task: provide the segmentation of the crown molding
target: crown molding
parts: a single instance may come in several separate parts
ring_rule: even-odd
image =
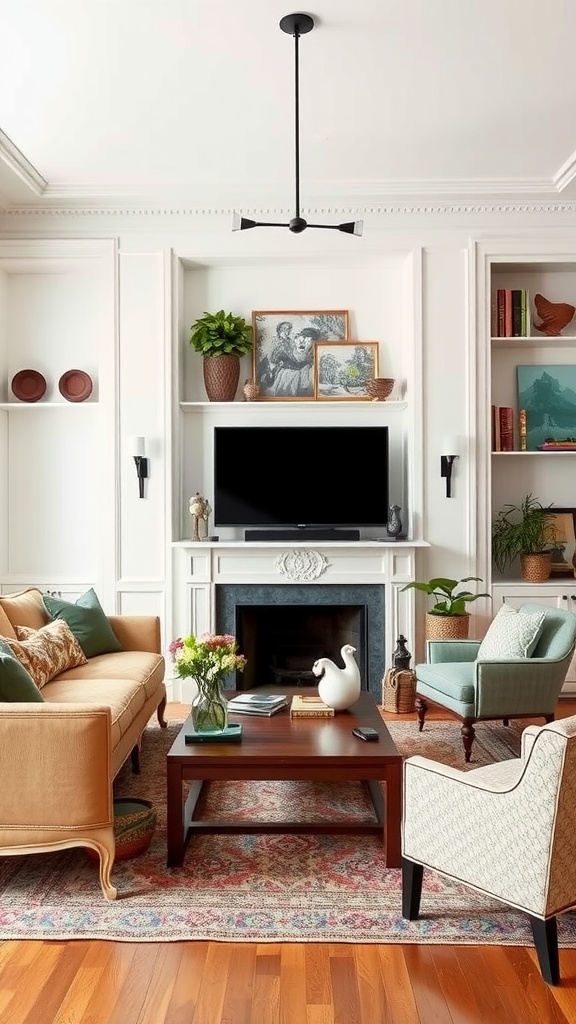
[[[48,182],[11,140],[0,128],[0,162],[19,179],[34,195],[41,197],[46,191],[48,187]]]
[[[349,217],[449,216],[454,215],[480,216],[493,215],[571,215],[576,213],[576,200],[519,200],[513,201],[491,201],[470,202],[464,201],[361,203],[353,205],[328,205],[301,207],[304,216]],[[290,218],[293,208],[282,207],[176,206],[165,204],[156,206],[120,205],[100,206],[42,206],[28,205],[0,208],[1,216],[8,220],[12,218],[81,218],[102,219],[110,217],[123,218],[232,218],[233,212],[239,212],[246,216],[257,217]]]

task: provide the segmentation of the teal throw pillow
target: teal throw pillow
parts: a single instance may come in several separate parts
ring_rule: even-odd
[[[90,658],[102,654],[122,651],[122,647],[111,627],[106,615],[101,606],[95,591],[91,588],[74,603],[48,595],[43,595],[43,602],[50,617],[64,620],[67,624],[80,645],[86,657]]]
[[[9,647],[0,640],[0,702],[45,702],[39,689],[26,669],[13,654]]]

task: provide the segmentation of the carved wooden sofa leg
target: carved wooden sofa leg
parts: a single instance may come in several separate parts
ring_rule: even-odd
[[[161,728],[166,728],[168,723],[165,719],[164,714],[167,702],[167,698],[165,694],[157,709],[157,716],[159,724]]]
[[[419,727],[419,731],[420,733],[423,729],[425,718],[426,713],[428,709],[428,705],[426,701],[420,696],[416,696],[415,701],[415,707],[417,712]]]
[[[140,747],[137,743],[132,749],[131,754],[131,760],[132,770],[134,774],[140,774],[141,767],[140,766]]]

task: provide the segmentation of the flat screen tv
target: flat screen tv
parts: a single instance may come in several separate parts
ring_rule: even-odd
[[[216,427],[214,433],[214,523],[216,527],[277,528],[296,530],[318,539],[334,530],[350,528],[344,539],[356,539],[360,527],[385,528],[388,516],[389,438],[386,426],[282,427]],[[246,539],[264,539],[268,534],[247,530]]]

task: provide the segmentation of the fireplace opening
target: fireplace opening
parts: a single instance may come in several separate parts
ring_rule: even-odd
[[[237,689],[250,689],[262,686],[273,686],[280,689],[286,686],[316,686],[318,682],[312,671],[312,665],[318,658],[327,657],[343,668],[340,650],[343,645],[350,644],[356,649],[355,658],[360,670],[363,687],[367,689],[366,638],[366,610],[364,606],[293,606],[289,605],[257,606],[236,605],[236,634],[240,649],[248,659],[244,673],[238,673]]]
[[[215,588],[215,616],[216,632],[232,634],[239,640],[239,648],[249,659],[244,673],[238,673],[230,685],[240,689],[251,689],[266,685],[271,689],[291,685],[317,685],[316,677],[310,678],[312,664],[319,657],[326,656],[341,666],[340,649],[347,642],[356,648],[355,656],[360,670],[362,686],[370,691],[377,701],[381,701],[383,676],[385,669],[385,586],[381,584],[316,583],[288,584],[275,582],[265,584],[227,583],[217,584]],[[274,645],[270,643],[270,636],[274,636]]]

